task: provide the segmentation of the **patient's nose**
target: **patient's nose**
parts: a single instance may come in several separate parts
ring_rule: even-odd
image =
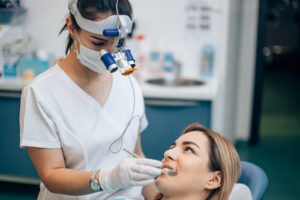
[[[165,150],[164,157],[165,159],[176,160],[177,158],[177,153],[176,148],[172,148],[174,149],[170,149],[166,151]]]

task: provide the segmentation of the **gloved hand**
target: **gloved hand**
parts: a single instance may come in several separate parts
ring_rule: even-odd
[[[132,186],[140,186],[147,185],[154,182],[154,177],[158,176],[162,171],[160,168],[162,165],[161,161],[143,158],[126,158],[119,164],[115,168],[102,169],[100,172],[99,181],[101,186],[104,191],[110,193],[119,189],[126,188]]]

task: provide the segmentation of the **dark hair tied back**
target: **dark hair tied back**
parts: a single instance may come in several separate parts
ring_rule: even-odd
[[[84,18],[91,20],[96,20],[97,18],[97,14],[101,13],[114,15],[117,14],[116,11],[116,1],[118,0],[78,0],[78,2],[77,6],[80,13]],[[132,18],[132,10],[130,2],[127,0],[119,0],[118,5],[118,10],[120,15],[126,15]],[[65,54],[67,55],[70,50],[71,50],[73,43],[73,39],[69,33],[68,39],[67,37],[67,42]],[[79,31],[81,29],[80,28],[76,21],[74,16],[70,13],[72,24],[75,30]],[[59,34],[60,34],[64,31],[67,30],[67,24],[65,24],[62,28]]]

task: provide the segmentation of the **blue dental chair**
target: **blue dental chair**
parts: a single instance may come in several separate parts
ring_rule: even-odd
[[[240,180],[239,178],[238,183],[242,183],[248,186],[251,192],[253,199],[254,200],[261,200],[267,188],[268,184],[268,178],[264,171],[258,166],[252,163],[244,161],[241,161],[242,172],[241,175]]]

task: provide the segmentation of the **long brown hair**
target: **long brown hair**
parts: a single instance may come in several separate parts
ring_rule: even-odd
[[[207,200],[217,197],[218,200],[227,200],[230,194],[235,183],[240,176],[241,170],[240,159],[238,154],[235,148],[230,141],[225,138],[219,134],[197,123],[195,123],[188,126],[182,133],[182,135],[193,131],[198,131],[204,133],[208,137],[210,145],[209,158],[209,162],[208,166],[211,171],[221,171],[221,186],[218,188],[212,191],[206,199]],[[155,200],[160,200],[164,197],[160,193]]]

